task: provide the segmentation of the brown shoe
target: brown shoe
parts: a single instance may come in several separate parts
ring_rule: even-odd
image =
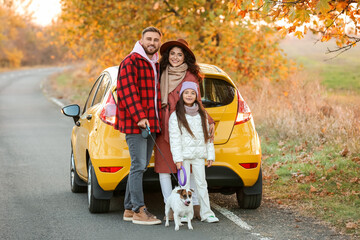
[[[170,209],[169,216],[169,221],[174,221],[174,215],[172,214],[174,214],[172,209]],[[165,221],[166,220],[166,216],[165,215],[163,220]]]
[[[154,215],[148,212],[145,206],[144,206],[139,209],[139,212],[134,212],[134,214],[132,220],[133,224],[149,225],[161,224],[161,220],[157,219]]]
[[[134,211],[126,209],[125,210],[123,216],[123,220],[126,221],[132,221],[133,219]]]
[[[200,211],[200,205],[195,205],[193,206],[194,212],[194,218],[200,220],[201,220]]]

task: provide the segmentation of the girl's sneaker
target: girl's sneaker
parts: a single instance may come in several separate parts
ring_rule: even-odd
[[[208,223],[214,223],[219,222],[219,219],[216,217],[212,215],[208,217],[204,220],[204,221]]]

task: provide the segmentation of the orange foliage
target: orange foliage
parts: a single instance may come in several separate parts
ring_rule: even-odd
[[[164,34],[162,42],[179,38],[185,38],[193,49],[199,62],[205,62],[220,66],[239,82],[247,82],[262,78],[266,78],[277,81],[287,78],[291,67],[278,49],[278,38],[274,37],[275,29],[240,20],[238,14],[233,12],[229,12],[227,7],[222,0],[204,0],[145,1],[141,0],[123,1],[110,0],[102,2],[81,0],[77,1],[62,0],[62,14],[60,18],[58,32],[60,43],[70,48],[72,57],[90,60],[96,60],[98,65],[102,68],[118,64],[133,48],[135,41],[140,39],[142,29],[152,25],[158,27]]]
[[[48,28],[41,27],[34,25],[31,21],[31,17],[23,13],[23,15],[19,15],[15,10],[14,1],[0,0],[0,67],[6,67],[15,68],[24,65],[49,64],[54,62],[55,59],[60,60],[61,50],[53,44],[54,37],[50,36]]]
[[[305,34],[308,29],[315,33],[322,33],[321,41],[327,41],[332,38],[337,39],[338,49],[329,51],[347,50],[356,45],[360,40],[359,29],[360,31],[360,1],[346,0],[318,0],[286,1],[264,0],[229,0],[227,6],[231,11],[239,13],[240,18],[250,17],[253,20],[257,21],[262,20],[266,21],[270,24],[278,25],[283,22],[287,23],[286,27],[282,27],[283,33],[288,34],[296,31],[295,35],[299,38],[304,37],[301,33]]]

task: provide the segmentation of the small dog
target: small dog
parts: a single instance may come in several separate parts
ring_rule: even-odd
[[[195,191],[192,189],[184,189],[179,187],[175,187],[177,188],[174,188],[171,194],[167,200],[167,202],[165,206],[165,212],[166,220],[165,227],[169,226],[169,215],[170,209],[172,209],[174,214],[175,231],[179,231],[179,226],[180,226],[184,225],[181,223],[181,217],[187,216],[188,229],[193,229],[191,222],[192,219],[194,214],[192,199],[192,193]]]

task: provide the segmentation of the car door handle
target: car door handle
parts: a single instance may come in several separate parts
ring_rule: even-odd
[[[90,114],[86,116],[87,121],[88,120],[91,120],[92,118],[92,114]]]

